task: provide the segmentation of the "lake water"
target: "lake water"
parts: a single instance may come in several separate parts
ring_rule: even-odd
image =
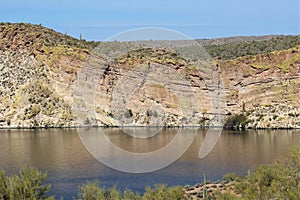
[[[57,197],[62,197],[69,199],[76,195],[78,190],[78,186],[88,181],[99,180],[101,185],[107,187],[117,184],[120,189],[129,188],[134,191],[142,193],[145,186],[157,183],[165,183],[169,185],[192,185],[202,181],[204,172],[208,180],[215,181],[221,179],[225,173],[234,172],[242,175],[246,175],[248,169],[262,163],[270,163],[275,157],[288,155],[289,147],[294,144],[299,144],[300,140],[300,130],[264,130],[256,131],[252,130],[244,131],[232,131],[224,130],[216,145],[209,155],[202,160],[198,159],[198,152],[206,133],[206,130],[198,130],[195,138],[189,149],[175,162],[169,166],[158,171],[141,174],[136,174],[120,172],[105,166],[95,159],[91,155],[82,144],[76,129],[51,129],[41,130],[38,129],[34,130],[0,130],[0,169],[4,169],[9,174],[18,172],[22,165],[27,164],[31,165],[48,172],[47,182],[52,184],[51,192]],[[148,139],[138,139],[127,135],[118,129],[106,129],[105,133],[113,143],[122,148],[130,151],[141,152],[148,152],[162,147],[170,142],[176,134],[179,129],[171,129],[163,130],[158,134]],[[143,133],[143,128],[138,130]],[[88,130],[85,134],[89,134]]]

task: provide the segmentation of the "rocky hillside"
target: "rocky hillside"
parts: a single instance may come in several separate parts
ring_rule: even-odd
[[[173,48],[142,47],[116,56],[113,60],[109,60],[103,55],[93,49],[98,43],[78,40],[38,25],[2,23],[0,29],[0,127],[57,127],[94,124],[110,126],[127,125],[163,125],[167,126],[188,125],[208,126],[217,124],[210,124],[210,120],[218,115],[226,116],[226,126],[231,127],[270,128],[300,128],[300,55],[299,36],[271,36],[246,40],[239,38],[230,40],[230,44],[246,54],[241,57],[232,57],[232,51],[224,51],[225,39],[206,41],[204,46],[210,54],[215,49],[212,59],[213,67],[207,62],[200,63],[179,54]],[[105,44],[112,53],[134,44],[129,43],[100,43],[103,48]],[[263,54],[255,49],[243,50],[254,43],[259,47],[264,47]],[[284,41],[279,47],[273,43],[277,41]],[[189,46],[189,52],[195,52],[194,46]],[[172,42],[176,47],[176,41]]]

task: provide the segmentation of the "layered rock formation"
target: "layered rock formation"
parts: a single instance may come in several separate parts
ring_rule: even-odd
[[[206,126],[218,126],[223,123],[230,127],[242,126],[256,128],[300,128],[300,90],[300,46],[296,46],[290,49],[255,55],[241,57],[233,60],[221,60],[212,58],[208,61],[200,62],[186,57],[174,48],[144,47],[120,54],[113,59],[107,59],[104,54],[92,50],[95,44],[75,39],[40,26],[23,24],[0,24],[0,126],[5,127],[59,127],[81,125],[94,125],[117,126],[123,125],[148,126],[185,126],[189,125]],[[117,43],[118,47],[125,47],[132,43]],[[190,53],[195,51],[195,46],[188,46]],[[223,116],[220,121],[212,120],[219,116]],[[108,49],[117,45],[107,43]],[[172,45],[176,47],[176,40]],[[111,49],[112,53],[117,50]]]

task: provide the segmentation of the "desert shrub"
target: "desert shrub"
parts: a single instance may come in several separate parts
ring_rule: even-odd
[[[154,116],[152,117],[157,117],[158,115],[157,111],[155,110],[148,110],[147,109],[146,114],[148,117]]]
[[[242,126],[243,129],[245,127],[247,122],[247,118],[245,114],[237,114],[235,115],[234,115],[228,118],[224,126],[227,128],[239,128],[237,127]]]
[[[234,173],[228,173],[223,176],[223,180],[227,181],[228,182],[234,181],[238,181],[242,180],[242,177]]]
[[[123,199],[126,200],[141,200],[142,197],[138,194],[136,194],[130,190],[129,189],[125,189],[124,193],[123,194]]]
[[[144,200],[162,200],[166,199],[171,200],[177,200],[184,199],[184,191],[182,187],[180,186],[167,187],[167,185],[163,184],[158,184],[153,187],[155,188],[147,187],[146,186],[146,190],[142,198]]]
[[[127,188],[123,193],[123,194],[118,190],[116,186],[113,187],[109,189],[103,189],[98,186],[98,182],[93,182],[95,183],[88,182],[88,183],[84,185],[79,188],[78,199],[83,200],[139,200],[177,200],[184,199],[184,191],[182,187],[180,186],[168,187],[167,185],[161,184],[155,185],[154,188],[148,187],[145,188],[145,192],[143,196],[136,194]]]
[[[295,146],[291,148],[290,153],[288,158],[284,158],[276,159],[272,164],[266,165],[261,165],[254,169],[248,171],[248,175],[246,177],[242,178],[234,174],[229,174],[224,176],[224,179],[230,181],[236,181],[236,193],[239,193],[239,196],[228,191],[224,192],[217,191],[213,194],[215,199],[231,199],[250,200],[273,199],[300,199],[300,146]]]
[[[273,120],[276,120],[279,116],[276,114],[273,115]]]
[[[122,198],[121,192],[117,189],[116,184],[115,186],[109,189],[105,192],[105,199],[110,200],[121,200]]]
[[[131,118],[133,115],[132,110],[130,109],[126,109],[125,114],[126,119],[127,118]]]
[[[101,188],[98,186],[98,182],[92,182],[94,183],[88,182],[84,185],[79,187],[78,199],[81,200],[98,200],[105,199],[105,191]]]
[[[230,194],[229,192],[221,193],[220,191],[216,191],[214,195],[214,199],[221,200],[242,200],[242,199],[238,197],[234,194]]]
[[[297,179],[297,174],[293,173],[293,171],[282,163],[277,162],[272,165],[263,165],[258,167],[253,173],[249,173],[244,182],[240,184],[238,188],[246,199],[285,199],[283,198],[292,199],[300,199],[299,188],[299,181],[295,180],[295,176]]]
[[[43,181],[47,178],[47,173],[43,173],[32,167],[24,167],[20,170],[19,175],[6,176],[4,171],[0,171],[0,199],[5,200],[25,199],[36,200],[47,200],[54,199],[54,197],[49,195],[48,194],[51,186],[49,184],[44,186]]]

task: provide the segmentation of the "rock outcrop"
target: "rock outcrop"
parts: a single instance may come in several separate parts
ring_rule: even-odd
[[[212,120],[217,116],[223,116],[228,127],[269,128],[300,128],[300,50],[300,46],[296,46],[290,49],[255,55],[241,57],[233,60],[220,60],[212,58],[211,62],[204,62],[200,64],[179,54],[174,50],[166,48],[142,48],[119,55],[114,59],[109,61],[102,55],[92,50],[96,43],[91,43],[72,38],[37,25],[17,24],[0,24],[0,127],[59,127],[94,124],[108,126],[132,125],[139,126],[185,126],[189,125],[206,126],[219,126],[223,122],[211,124]],[[119,46],[132,45],[129,43],[118,43]]]

